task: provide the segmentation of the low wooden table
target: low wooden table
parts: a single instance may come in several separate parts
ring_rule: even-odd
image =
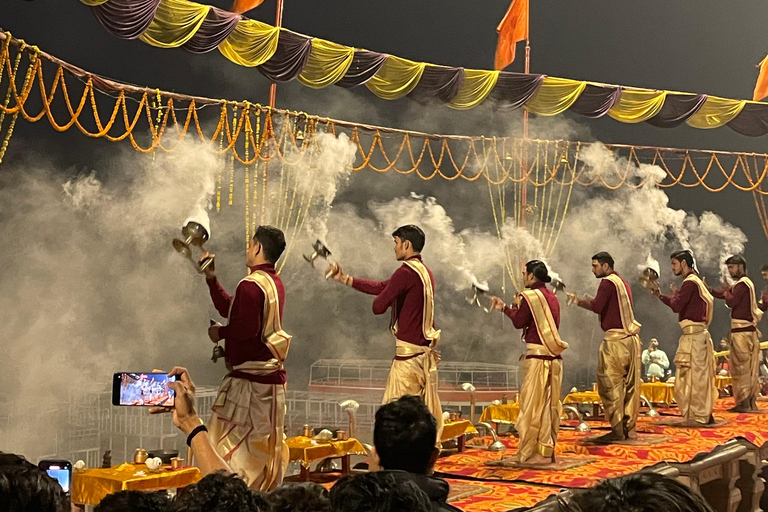
[[[308,481],[310,476],[310,466],[312,462],[328,459],[341,458],[343,476],[351,473],[350,455],[366,455],[367,451],[359,440],[352,438],[345,440],[324,442],[301,436],[286,439],[290,454],[290,461],[299,461],[301,465],[300,481]]]
[[[463,452],[466,445],[466,435],[469,433],[477,433],[477,431],[469,420],[464,419],[455,422],[451,422],[444,424],[440,440],[443,443],[455,439],[457,440],[457,448],[459,452]]]
[[[195,467],[189,467],[173,470],[168,466],[158,472],[150,472],[144,464],[130,464],[126,463],[109,468],[96,468],[73,472],[71,495],[71,502],[82,509],[86,505],[96,505],[107,495],[124,490],[154,491],[185,487],[197,482],[201,477],[199,469]]]

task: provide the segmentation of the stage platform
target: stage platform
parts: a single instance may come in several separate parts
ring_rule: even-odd
[[[488,452],[481,446],[468,446],[466,451],[439,459],[435,469],[438,475],[449,480],[452,486],[451,503],[466,512],[505,511],[521,507],[549,508],[553,500],[544,501],[548,496],[562,492],[569,493],[593,486],[604,479],[645,471],[661,472],[678,479],[701,493],[717,512],[749,512],[758,509],[763,490],[762,462],[768,454],[768,403],[759,403],[763,414],[739,414],[726,412],[733,404],[733,399],[723,399],[717,402],[715,417],[725,424],[712,428],[681,428],[658,424],[675,417],[664,413],[658,418],[640,417],[638,430],[642,438],[651,439],[654,444],[645,446],[609,445],[596,445],[584,439],[605,433],[608,429],[607,423],[588,422],[593,432],[581,433],[563,428],[560,433],[557,450],[558,455],[588,462],[580,466],[559,471],[490,466],[485,463],[515,454],[518,440],[513,437],[501,437],[507,448],[506,452]],[[491,438],[479,438],[476,442],[487,445]],[[677,409],[669,409],[667,414],[675,413]]]

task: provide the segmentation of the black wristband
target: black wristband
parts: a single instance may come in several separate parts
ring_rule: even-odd
[[[188,435],[186,443],[189,447],[191,447],[191,443],[194,437],[201,432],[208,432],[208,431],[207,427],[203,424],[202,424],[198,426]]]

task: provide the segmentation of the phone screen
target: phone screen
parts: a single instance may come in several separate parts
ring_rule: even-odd
[[[169,382],[176,381],[175,377],[169,377],[164,373],[133,373],[125,372],[115,374],[113,384],[113,404],[123,406],[161,406],[172,407],[174,403],[174,391],[168,386]]]
[[[70,492],[71,478],[71,464],[67,461],[56,461],[48,460],[46,461],[41,461],[39,467],[45,470],[49,476],[58,481],[64,492],[69,493]]]

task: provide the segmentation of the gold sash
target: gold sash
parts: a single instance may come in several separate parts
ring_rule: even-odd
[[[707,328],[711,324],[713,316],[714,297],[712,296],[707,287],[696,273],[691,273],[683,280],[693,282],[698,287],[699,295],[706,305],[706,324]]]
[[[764,313],[759,309],[754,284],[748,276],[743,276],[734,284],[744,283],[749,288],[750,294],[750,308],[753,320],[750,322],[738,319],[732,319],[732,327],[737,328],[756,326],[762,317]]]
[[[549,351],[549,355],[554,356],[560,355],[564,350],[568,348],[568,344],[561,339],[551,311],[545,297],[541,291],[537,289],[526,289],[521,294],[528,304],[531,310],[539,337],[544,347]]]
[[[618,274],[613,273],[605,278],[615,285],[617,292],[621,319],[623,328],[626,334],[633,335],[638,334],[642,325],[636,321],[634,316],[632,304],[625,284]]]
[[[258,270],[245,277],[242,281],[249,281],[255,283],[262,291],[265,297],[262,321],[262,340],[267,346],[279,364],[277,369],[281,369],[287,355],[292,337],[282,330],[280,315],[280,309],[278,295],[276,286],[270,275],[263,271]],[[234,296],[231,303],[234,304]]]
[[[423,306],[423,318],[422,329],[425,339],[430,342],[430,347],[434,347],[439,343],[440,339],[441,331],[434,328],[434,291],[427,267],[418,259],[407,260],[403,263],[416,272],[422,282],[424,299]],[[398,327],[396,307],[393,304],[392,311],[391,331],[397,338]]]

